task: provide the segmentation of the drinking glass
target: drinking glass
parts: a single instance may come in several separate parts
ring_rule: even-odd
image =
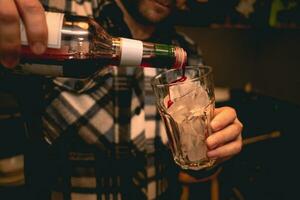
[[[183,69],[171,69],[163,72],[154,77],[151,81],[151,83],[156,99],[156,104],[165,126],[169,145],[175,162],[184,169],[200,170],[201,169],[213,166],[216,160],[212,160],[207,157],[207,152],[206,139],[212,132],[210,125],[211,118],[212,118],[215,106],[214,87],[211,66],[188,66]]]

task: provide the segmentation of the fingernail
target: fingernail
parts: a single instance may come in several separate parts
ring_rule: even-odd
[[[210,138],[209,136],[206,140],[206,142],[207,148],[210,150],[215,148],[213,147],[217,146],[211,142],[210,143]]]
[[[217,120],[212,120],[211,123],[211,128],[214,130],[218,129],[219,123]]]
[[[1,58],[1,62],[4,66],[4,67],[8,68],[12,68],[16,66],[18,64],[19,60],[18,56],[14,55],[6,55]]]
[[[33,43],[32,49],[33,53],[37,54],[41,54],[44,53],[45,49],[46,51],[46,45],[44,43],[40,42],[37,42]]]
[[[215,151],[209,151],[208,150],[207,155],[210,159],[217,159],[217,152]]]
[[[208,149],[211,150],[215,149],[217,146],[216,144],[210,144],[212,145],[208,145]]]

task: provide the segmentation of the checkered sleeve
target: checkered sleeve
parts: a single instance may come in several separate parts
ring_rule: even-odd
[[[75,15],[87,16],[91,16],[95,17],[99,15],[99,12],[103,6],[110,2],[107,0],[40,0],[41,4],[44,6],[45,10],[55,12],[62,12]]]

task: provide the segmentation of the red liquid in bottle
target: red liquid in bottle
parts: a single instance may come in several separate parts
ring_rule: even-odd
[[[55,65],[58,66],[62,66],[63,72],[63,76],[68,77],[75,77],[82,78],[87,77],[96,72],[100,67],[104,67],[110,65],[119,66],[121,59],[118,55],[98,52],[98,54],[90,55],[89,53],[83,54],[78,53],[70,52],[68,46],[63,46],[59,49],[53,49],[49,48],[41,55],[37,55],[33,54],[29,46],[22,46],[22,52],[21,61],[24,63],[31,63],[47,65],[51,68]],[[147,67],[158,68],[168,66],[173,66],[176,61],[176,58],[172,57],[161,56],[150,56],[143,57],[141,62],[140,67]]]
[[[21,62],[31,64],[37,64],[37,69],[41,64],[44,66],[48,66],[49,69],[53,69],[54,66],[61,66],[62,70],[63,70],[61,75],[67,77],[85,78],[93,74],[102,66],[106,66],[110,64],[116,64],[120,61],[115,57],[110,56],[112,55],[103,55],[99,58],[86,55],[79,56],[78,54],[70,52],[69,51],[67,46],[63,46],[62,48],[58,49],[53,49],[49,48],[41,55],[37,55],[33,54],[28,46],[22,46],[22,51]],[[46,74],[52,76],[58,76],[55,74]]]

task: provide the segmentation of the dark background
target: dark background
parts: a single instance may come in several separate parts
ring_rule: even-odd
[[[244,14],[236,9],[243,0],[229,0],[225,1],[215,0],[210,0],[205,3],[200,3],[194,0],[188,0],[185,9],[178,12],[175,16],[174,21],[177,25],[179,31],[184,33],[196,42],[201,47],[206,65],[211,65],[214,69],[214,73],[216,86],[234,88],[243,88],[246,84],[250,83],[253,89],[263,94],[300,105],[300,2],[295,0],[256,0],[252,7],[254,11]],[[279,6],[281,9],[274,9]]]
[[[214,70],[214,75],[215,85],[220,87],[243,88],[247,83],[251,83],[254,90],[256,90],[266,95],[274,97],[291,102],[300,104],[300,29],[252,29],[224,28],[190,27],[178,27],[179,30],[185,33],[200,45],[206,64],[212,66]]]
[[[176,18],[177,29],[185,34],[197,43],[201,48],[205,63],[213,67],[215,84],[218,87],[230,88],[230,100],[222,102],[217,102],[217,106],[231,106],[235,108],[244,126],[243,135],[244,141],[264,135],[269,135],[276,130],[281,136],[274,138],[267,138],[244,146],[241,153],[223,164],[223,170],[219,176],[220,190],[220,199],[231,200],[241,199],[252,200],[272,200],[299,199],[299,159],[297,147],[300,133],[299,129],[300,95],[300,2],[291,0],[257,0],[253,5],[253,12],[246,16],[237,11],[236,7],[242,1],[238,0],[230,0],[224,1],[210,0],[206,3],[191,1],[187,1],[187,7],[177,13]],[[192,199],[200,199],[201,184],[191,186]]]

